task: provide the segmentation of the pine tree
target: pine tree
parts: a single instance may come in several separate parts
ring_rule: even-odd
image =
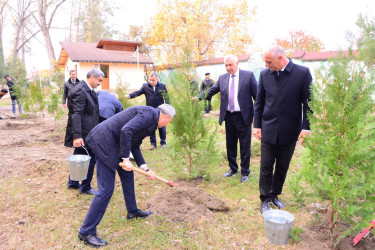
[[[206,170],[207,166],[216,158],[217,160],[217,153],[214,149],[215,141],[215,134],[217,125],[209,124],[207,120],[203,119],[203,102],[191,102],[192,94],[190,88],[190,83],[189,76],[194,75],[194,69],[188,63],[184,63],[184,67],[178,69],[171,73],[166,82],[168,87],[168,91],[171,104],[176,109],[176,115],[173,120],[170,127],[175,137],[173,142],[175,155],[174,154],[175,161],[180,161],[182,166],[186,165],[187,162],[190,177],[194,177],[203,176],[208,174]],[[185,155],[187,157],[181,157],[181,155]]]
[[[312,88],[312,98],[310,105],[314,113],[309,116],[311,127],[311,136],[307,137],[303,160],[303,169],[301,174],[318,196],[328,201],[330,205],[330,226],[331,232],[339,233],[343,228],[337,228],[337,222],[346,222],[356,226],[340,236],[343,236],[360,226],[365,226],[374,218],[375,208],[375,119],[374,107],[375,73],[373,68],[364,66],[364,64],[358,61],[350,50],[348,55],[342,54],[337,58],[331,61],[327,68],[322,68],[319,72]]]

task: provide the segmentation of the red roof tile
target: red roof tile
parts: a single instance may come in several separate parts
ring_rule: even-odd
[[[304,56],[305,52],[306,51],[300,50],[298,51],[294,51],[291,56],[291,58],[300,58]]]
[[[302,55],[304,56],[299,56],[300,54],[298,53],[296,53],[300,51],[297,51],[293,53],[291,57],[292,58],[300,59],[302,61],[324,61],[336,56],[339,54],[339,51],[332,51],[306,52]],[[346,50],[341,52],[347,55],[348,53],[348,51]],[[356,56],[357,55],[357,51],[355,50],[353,50],[353,52]]]
[[[87,62],[110,63],[128,63],[130,64],[137,63],[137,57],[135,52],[122,51],[114,50],[105,50],[101,48],[96,48],[103,45],[99,43],[104,40],[102,40],[97,43],[73,42],[60,42],[62,49],[62,53],[65,50],[68,55],[73,62]],[[152,64],[153,62],[143,55],[144,54],[139,53],[139,64]]]

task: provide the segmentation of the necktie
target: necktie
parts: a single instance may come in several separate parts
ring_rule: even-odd
[[[235,92],[234,94],[235,90],[235,83],[234,79],[235,75],[232,75],[231,78],[232,78],[229,94],[229,111],[232,112],[233,112],[235,108],[234,106]]]
[[[98,100],[96,92],[95,92],[93,88],[91,92],[93,93],[92,94],[96,100]]]

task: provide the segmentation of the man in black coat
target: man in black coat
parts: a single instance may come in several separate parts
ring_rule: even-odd
[[[70,70],[70,77],[64,84],[64,90],[62,99],[62,103],[65,108],[67,107],[66,101],[68,98],[68,106],[69,104],[69,100],[72,89],[80,82],[78,78],[76,78],[76,71],[74,70]]]
[[[5,78],[7,82],[6,83],[8,87],[11,99],[12,104],[12,108],[13,116],[17,115],[16,114],[16,102],[17,102],[19,110],[19,114],[23,113],[22,112],[22,107],[19,101],[19,99],[16,95],[16,91],[14,87],[14,80],[10,77],[11,76],[7,74],[3,77]]]
[[[95,163],[95,156],[92,152],[89,146],[85,145],[85,141],[88,134],[99,122],[99,110],[98,99],[94,89],[100,85],[105,74],[97,68],[90,70],[87,74],[87,81],[82,81],[73,88],[69,100],[69,106],[68,122],[66,130],[65,141],[64,145],[68,147],[74,147],[75,149],[73,154],[87,154],[82,146],[86,146],[86,147],[91,158],[87,175],[87,179],[82,181],[80,186],[78,181],[72,181],[69,176],[68,184],[68,189],[80,189],[80,193],[90,194],[92,195],[96,193],[91,187],[91,182],[93,175]]]
[[[203,92],[210,88],[214,85],[214,81],[211,79],[210,78],[210,73],[208,72],[206,73],[205,74],[205,78],[201,83],[201,87],[200,91]],[[204,104],[205,112],[208,113],[211,111],[211,99],[213,98],[209,98],[204,100]]]
[[[175,115],[175,109],[168,104],[163,104],[156,108],[144,106],[135,106],[127,109],[115,115],[101,123],[92,130],[87,137],[87,143],[90,147],[96,156],[98,185],[99,189],[92,202],[85,219],[80,229],[79,238],[87,244],[95,247],[106,246],[108,243],[97,236],[97,227],[104,215],[115,188],[115,176],[117,171],[119,175],[122,187],[126,208],[128,212],[127,219],[144,218],[150,215],[152,211],[143,211],[137,208],[134,189],[134,177],[132,169],[133,166],[128,157],[131,151],[138,166],[152,175],[149,179],[155,179],[155,174],[148,167],[142,155],[140,148],[143,139],[153,133],[158,128],[164,127],[172,120]],[[120,161],[124,163],[126,167],[123,168],[119,166]]]
[[[168,92],[165,84],[158,82],[158,77],[156,72],[151,72],[149,76],[149,83],[144,83],[140,89],[126,96],[126,97],[131,99],[139,96],[144,94],[146,98],[146,106],[150,106],[155,108],[164,103],[169,104]],[[166,128],[164,127],[159,128],[160,143],[162,148],[165,148],[166,144]],[[154,133],[150,135],[150,141],[151,145],[150,150],[156,149],[157,145],[155,130]]]
[[[221,100],[219,122],[220,126],[225,120],[226,140],[227,156],[229,164],[229,170],[223,175],[226,177],[230,177],[238,171],[237,156],[237,148],[238,140],[240,143],[241,167],[241,183],[247,182],[250,171],[250,161],[251,133],[251,129],[253,118],[253,100],[255,101],[257,93],[257,82],[254,76],[253,72],[239,69],[238,66],[238,60],[236,56],[230,55],[224,58],[224,62],[227,72],[226,74],[221,75],[215,85],[209,89],[205,99],[211,98],[214,95],[219,92]],[[199,97],[204,97],[205,93],[201,93]]]
[[[263,57],[267,68],[260,73],[258,92],[255,105],[254,128],[254,136],[261,141],[261,160],[259,186],[260,190],[261,208],[262,213],[270,209],[270,201],[278,208],[284,208],[284,205],[278,197],[281,193],[291,159],[293,155],[297,139],[303,143],[303,138],[309,134],[310,126],[307,118],[307,114],[310,110],[308,103],[310,95],[310,88],[312,77],[308,68],[294,63],[286,57],[283,48],[279,46],[274,46],[267,50]]]

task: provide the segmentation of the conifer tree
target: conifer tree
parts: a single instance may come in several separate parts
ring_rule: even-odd
[[[363,63],[359,62],[353,53],[349,50],[349,54],[342,54],[331,62],[326,69],[322,68],[318,73],[312,88],[312,98],[310,105],[314,113],[309,116],[311,127],[311,134],[307,139],[302,164],[303,168],[301,174],[317,195],[323,199],[328,201],[330,205],[330,226],[331,232],[338,233],[345,229],[337,227],[337,222],[345,222],[356,226],[340,235],[342,237],[358,227],[366,226],[374,218],[375,208],[375,115],[374,103],[375,77],[373,67],[366,67]]]
[[[192,95],[190,87],[190,83],[189,76],[194,75],[194,70],[189,63],[185,63],[183,67],[171,73],[166,82],[168,87],[168,91],[171,104],[176,109],[176,115],[171,124],[171,130],[174,135],[174,152],[176,153],[174,158],[182,163],[187,163],[190,177],[194,177],[207,175],[206,167],[217,155],[217,151],[214,150],[216,125],[209,125],[207,121],[203,119],[203,102],[191,102]],[[187,156],[181,158],[181,155]]]

